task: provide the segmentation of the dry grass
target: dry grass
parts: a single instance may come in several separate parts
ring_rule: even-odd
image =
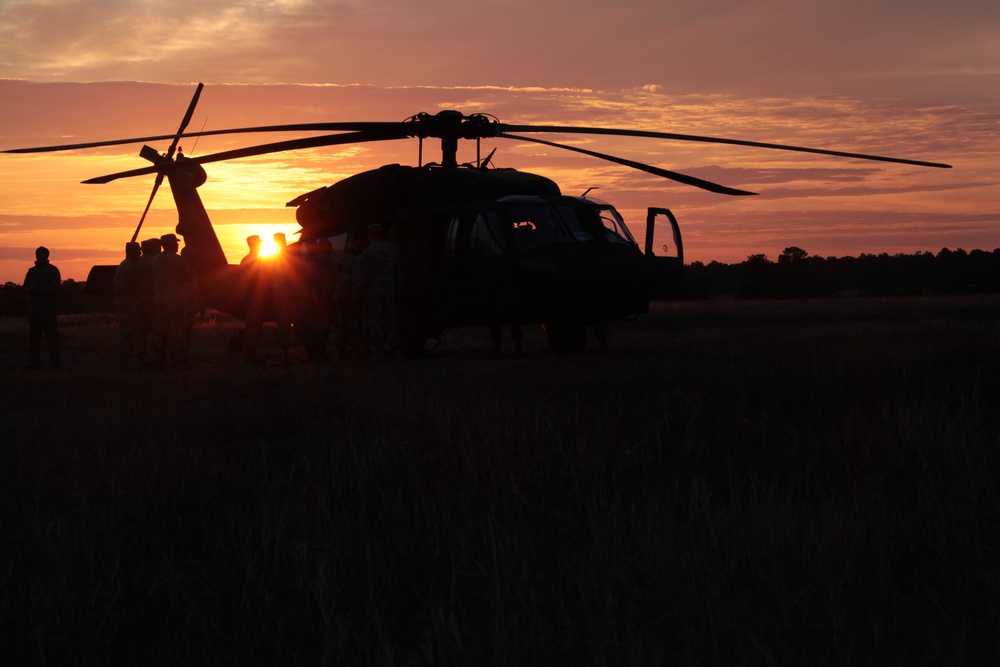
[[[487,331],[453,331],[429,358],[412,362],[240,367],[224,348],[234,324],[222,320],[197,328],[191,369],[113,371],[115,329],[109,320],[63,321],[65,370],[16,372],[24,321],[0,322],[4,444],[0,448],[0,516],[3,520],[0,653],[22,664],[595,664],[984,664],[1000,657],[1000,479],[1000,305],[991,299],[665,304],[637,322],[621,324],[610,352],[561,357],[545,354],[543,334],[530,330],[525,355],[491,358]]]

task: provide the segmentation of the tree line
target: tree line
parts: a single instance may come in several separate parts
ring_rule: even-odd
[[[114,312],[113,302],[110,297],[86,294],[86,282],[71,280],[64,280],[57,295],[57,309],[60,314],[70,314],[100,312]],[[30,300],[20,284],[6,282],[0,288],[0,317],[9,316],[20,316],[27,315],[30,304]]]
[[[920,252],[913,254],[862,254],[857,257],[826,257],[812,256],[801,248],[793,246],[785,249],[775,262],[763,254],[750,255],[744,262],[733,264],[695,262],[685,266],[683,294],[687,298],[705,298],[717,295],[728,295],[740,298],[812,298],[816,297],[991,293],[1000,292],[1000,249],[989,251],[942,248],[938,253]]]

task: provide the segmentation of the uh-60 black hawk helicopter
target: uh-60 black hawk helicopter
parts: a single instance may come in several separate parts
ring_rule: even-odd
[[[293,253],[318,240],[327,240],[341,252],[360,252],[369,224],[380,223],[400,249],[406,280],[400,299],[400,324],[406,349],[411,353],[422,350],[426,340],[453,326],[543,323],[555,349],[579,349],[585,346],[587,326],[646,313],[652,297],[678,289],[684,249],[678,223],[668,209],[648,208],[645,248],[643,252],[612,205],[586,195],[566,197],[555,182],[542,176],[506,168],[491,168],[492,151],[484,160],[479,157],[481,139],[512,139],[578,152],[712,192],[735,196],[755,194],[626,159],[527,135],[532,133],[610,135],[727,144],[932,167],[950,167],[939,163],[751,141],[625,129],[502,123],[492,116],[448,110],[433,114],[421,113],[400,122],[328,122],[185,132],[203,87],[200,83],[176,134],[7,151],[3,152],[39,152],[171,140],[166,154],[144,145],[140,153],[152,166],[90,179],[83,183],[106,183],[120,178],[156,174],[154,186],[139,227],[164,177],[169,181],[179,218],[176,230],[185,242],[185,255],[197,270],[205,304],[241,316],[239,266],[228,263],[197,190],[206,180],[205,164],[271,153],[328,146],[417,138],[420,144],[418,166],[387,165],[308,192],[289,202],[301,227],[299,242],[288,245]],[[193,157],[185,157],[176,150],[181,139],[210,135],[267,132],[324,132],[318,135]],[[664,220],[674,237],[670,255],[656,258],[652,248],[656,219]],[[97,266],[88,277],[88,290],[108,291],[114,266]],[[458,164],[458,142],[464,139],[477,141],[477,162]],[[441,162],[423,163],[423,139],[440,139]]]

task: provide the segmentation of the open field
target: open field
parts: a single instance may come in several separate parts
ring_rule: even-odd
[[[240,367],[224,347],[235,325],[221,320],[196,327],[194,363],[187,369],[115,371],[113,321],[93,316],[62,322],[64,370],[22,373],[25,321],[0,321],[0,546],[0,652],[8,664],[734,665],[989,664],[1000,658],[1000,298],[675,303],[655,305],[651,315],[617,326],[610,351],[549,356],[540,330],[528,330],[524,355],[491,357],[487,331],[451,331],[427,359],[405,362]]]

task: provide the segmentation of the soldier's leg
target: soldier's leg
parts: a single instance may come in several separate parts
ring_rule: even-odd
[[[601,321],[594,324],[593,329],[600,348],[606,348],[610,340],[611,334],[611,326],[610,321]]]
[[[119,301],[116,305],[118,317],[119,338],[118,343],[118,363],[121,368],[127,367],[135,347],[140,313],[137,303],[132,303]]]
[[[243,335],[242,362],[249,363],[256,359],[256,350],[258,346],[262,331],[263,323],[263,309],[261,305],[257,303],[250,303],[245,308],[245,325]]]
[[[335,338],[335,345],[340,357],[346,356],[348,348],[346,324],[347,319],[346,314],[346,299],[335,299],[334,312]]]
[[[170,308],[169,317],[169,335],[171,358],[171,364],[181,366],[188,362],[188,338],[189,334],[188,321],[189,317],[186,304]]]
[[[358,299],[352,298],[347,300],[347,320],[346,324],[348,340],[348,348],[353,354],[357,354],[361,344],[360,321],[360,304]]]
[[[375,297],[365,297],[363,304],[361,329],[362,341],[361,346],[369,356],[377,356],[381,351],[381,346],[384,342],[384,335],[381,329],[381,310],[378,301]]]
[[[520,352],[522,348],[523,333],[522,329],[519,324],[511,324],[511,332],[514,345],[515,352]]]
[[[153,323],[153,333],[152,337],[153,341],[154,360],[157,365],[161,366],[166,363],[166,354],[169,324],[165,308],[158,306],[154,312]]]
[[[278,346],[282,353],[282,362],[289,362],[289,356],[291,321],[290,308],[286,305],[279,303],[275,306],[276,337]]]
[[[140,365],[145,365],[147,362],[147,346],[151,328],[151,309],[145,306],[140,307],[138,320],[136,324],[135,341],[137,358]]]
[[[127,368],[134,346],[134,340],[135,332],[134,323],[130,321],[125,317],[119,315],[119,336],[117,352],[118,352],[118,364],[120,368]]]
[[[46,313],[43,319],[43,332],[46,339],[47,349],[51,367],[57,369],[60,365],[60,358],[57,317],[56,312]]]
[[[398,312],[397,304],[395,295],[389,295],[383,299],[384,307],[384,326],[386,343],[391,350],[396,351],[401,349],[401,336],[399,327]]]
[[[40,316],[34,313],[29,315],[28,319],[29,327],[29,348],[30,352],[29,367],[38,367],[40,363],[42,324]]]
[[[383,351],[386,341],[386,335],[385,320],[386,316],[385,307],[385,300],[381,297],[374,297],[369,300],[370,309],[369,316],[369,332],[372,347],[377,353]]]

